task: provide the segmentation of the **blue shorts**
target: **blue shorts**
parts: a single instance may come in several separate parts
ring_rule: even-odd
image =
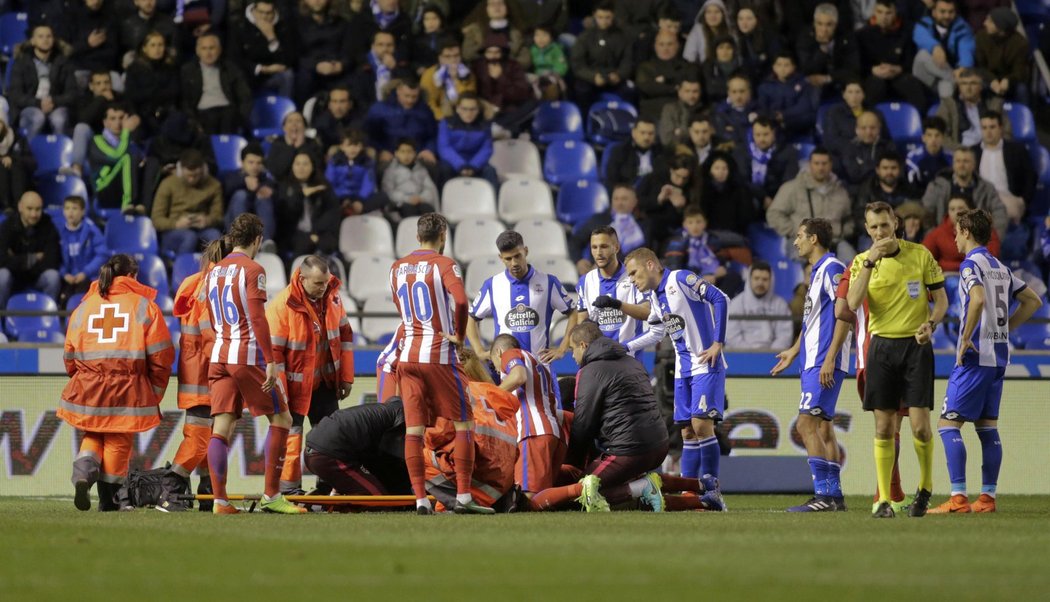
[[[831,388],[824,388],[820,381],[820,367],[814,367],[802,371],[801,378],[801,387],[802,395],[800,400],[799,415],[809,415],[822,418],[829,421],[834,418],[837,401],[842,384],[846,376],[846,372],[836,369],[834,373],[835,382]]]
[[[710,419],[717,422],[722,420],[725,407],[725,371],[720,371],[675,379],[674,410],[674,419],[676,423],[689,423],[692,418]]]
[[[965,365],[954,367],[950,376],[940,418],[955,421],[975,421],[981,419],[998,419],[1005,368]]]

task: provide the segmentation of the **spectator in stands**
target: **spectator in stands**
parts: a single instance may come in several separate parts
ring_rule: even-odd
[[[756,202],[746,184],[749,180],[741,176],[737,162],[727,152],[716,150],[711,153],[701,167],[702,173],[702,184],[700,202],[707,223],[721,246],[728,246],[747,231],[747,227],[760,215],[755,208],[763,206],[761,198]],[[791,172],[792,177],[798,172],[797,159],[793,159],[795,166]]]
[[[520,12],[521,23],[524,30],[529,30],[538,27],[545,27],[552,32],[568,31],[569,19],[569,9],[567,0],[518,0],[517,4]]]
[[[749,205],[764,210],[768,208],[781,185],[785,182],[797,176],[799,169],[798,153],[793,146],[778,139],[778,131],[772,120],[766,117],[760,117],[753,122],[746,146],[735,146],[733,155],[736,163],[737,173],[750,194],[747,198]]]
[[[244,16],[231,30],[229,45],[231,57],[248,79],[249,86],[255,95],[263,91],[275,93],[286,97],[292,97],[294,92],[294,73],[296,50],[294,46],[294,30],[289,15],[281,15],[275,0],[258,0],[247,4]]]
[[[648,31],[650,26],[657,21],[661,7],[665,4],[664,0],[614,0],[613,7],[617,22],[628,36],[632,43],[641,42]],[[646,41],[651,45],[651,39]]]
[[[972,30],[958,13],[955,0],[935,0],[929,14],[918,21],[913,30],[913,40],[918,49],[913,64],[913,74],[926,86],[937,93],[940,98],[949,98],[954,94],[955,80],[960,74],[961,69],[974,67],[975,42]]]
[[[694,158],[686,155],[677,155],[642,179],[636,188],[642,212],[651,222],[652,241],[657,249],[681,223],[686,205],[700,203],[701,180],[698,167]]]
[[[455,104],[455,114],[441,121],[439,125],[438,138],[438,155],[441,159],[440,168],[442,183],[454,177],[476,177],[485,179],[492,185],[495,192],[499,189],[499,181],[495,169],[488,164],[493,152],[492,129],[490,123],[483,118],[483,108],[480,101],[476,95],[468,93],[459,97]]]
[[[701,77],[706,103],[711,104],[720,103],[727,97],[729,89],[729,81],[738,76],[747,80],[750,90],[752,74],[746,71],[742,60],[736,52],[736,43],[730,35],[714,39],[714,53],[701,66]]]
[[[895,209],[895,213],[899,221],[902,232],[899,238],[906,241],[921,244],[923,241],[926,233],[926,229],[924,225],[925,219],[925,212],[920,203],[912,201],[908,201],[899,206]]]
[[[889,150],[881,153],[877,158],[875,171],[860,185],[853,207],[853,215],[856,222],[858,233],[863,228],[865,207],[871,202],[882,201],[887,203],[895,209],[908,202],[917,202],[920,197],[921,193],[912,187],[904,176],[902,168],[902,160],[897,150]]]
[[[438,62],[424,70],[420,78],[420,85],[435,119],[439,120],[452,115],[454,104],[463,93],[477,93],[477,79],[462,59],[460,42],[451,36],[442,38],[439,47]]]
[[[86,200],[80,196],[69,196],[64,199],[63,208],[64,223],[58,228],[62,254],[61,275],[61,289],[58,299],[60,305],[65,307],[65,301],[72,295],[86,292],[102,266],[110,256],[103,233],[90,219],[85,219],[86,209]]]
[[[1028,42],[1018,29],[1018,19],[1011,7],[999,7],[992,10],[984,20],[982,30],[977,34],[975,44],[975,66],[978,72],[987,81],[992,92],[1001,97],[1012,99],[1027,106],[1030,101],[1028,86],[1031,61]]]
[[[43,212],[43,201],[40,195],[32,191],[26,191],[19,199],[16,212],[8,212],[8,217],[0,226],[0,309],[5,309],[10,295],[30,289],[40,291],[54,299],[59,295],[61,256],[59,235],[49,215]]]
[[[113,91],[111,73],[107,70],[95,70],[90,76],[87,92],[79,97],[75,103],[76,115],[76,124],[73,130],[72,170],[79,175],[85,162],[91,138],[96,131],[101,131],[106,109],[114,102],[119,100],[119,96]]]
[[[981,144],[974,147],[975,158],[980,176],[994,186],[1007,210],[1008,215],[1015,222],[1019,222],[1024,215],[1026,203],[1032,201],[1036,180],[1035,167],[1023,143],[1004,139],[1002,114],[989,110],[980,116],[982,135]]]
[[[385,101],[372,105],[365,118],[364,126],[372,147],[378,152],[378,161],[381,167],[392,160],[399,140],[406,138],[417,141],[419,159],[431,166],[436,164],[436,132],[437,128],[432,111],[420,97],[419,82],[411,80],[400,80],[393,93]]]
[[[728,36],[732,34],[729,24],[729,15],[725,3],[721,0],[706,0],[702,5],[688,35],[683,54],[683,59],[699,65],[704,62],[713,54],[714,40]]]
[[[241,166],[239,170],[222,175],[222,186],[224,197],[227,201],[227,209],[225,215],[225,226],[228,232],[235,218],[243,213],[255,213],[263,223],[263,240],[272,242],[275,238],[276,226],[274,199],[276,184],[266,171],[264,164],[264,153],[260,144],[252,142],[240,151]]]
[[[641,28],[641,32],[635,43],[633,51],[635,63],[651,60],[655,55],[653,42],[660,33],[670,33],[678,40],[680,48],[684,48],[686,37],[682,30],[682,17],[672,6],[664,5],[658,9],[658,15],[656,21],[652,22]]]
[[[209,136],[204,133],[199,123],[177,110],[171,112],[162,123],[158,134],[150,141],[146,165],[147,171],[154,170],[162,172],[161,178],[174,172],[182,153],[190,149],[195,150],[202,155],[211,172],[217,172],[214,153]],[[153,178],[147,173],[143,173],[144,196],[148,199],[152,197],[148,189]]]
[[[726,347],[735,350],[772,350],[785,348],[792,343],[793,328],[792,321],[786,318],[791,314],[788,303],[773,291],[773,275],[770,263],[757,259],[751,266],[744,291],[730,301],[728,309],[729,319],[726,331]],[[764,316],[785,318],[766,320],[732,319],[744,316]]]
[[[915,106],[921,113],[925,111],[927,103],[922,83],[912,74],[910,69],[915,53],[915,48],[911,38],[909,27],[897,13],[896,0],[875,0],[873,21],[857,33],[860,67],[860,73],[864,79],[865,96],[872,106],[890,99],[902,100]]]
[[[464,60],[470,62],[480,59],[489,45],[489,37],[494,34],[506,38],[507,58],[515,61],[524,69],[531,67],[531,57],[528,41],[524,34],[516,4],[509,6],[507,0],[487,0],[478,3],[465,20],[465,24],[462,29],[463,37],[462,51]]]
[[[395,223],[404,217],[417,216],[434,211],[439,201],[439,193],[425,166],[417,158],[417,147],[414,140],[406,138],[397,143],[395,158],[382,174],[382,190],[391,202],[387,207],[388,215]]]
[[[179,73],[163,36],[155,31],[146,34],[138,48],[134,59],[128,67],[125,78],[125,92],[127,101],[131,104],[131,111],[140,117],[147,137],[156,134],[167,115],[176,108],[180,92]]]
[[[284,180],[289,173],[295,156],[300,153],[306,153],[311,155],[315,165],[322,165],[324,161],[325,151],[317,140],[306,136],[306,121],[301,113],[294,111],[287,114],[282,121],[282,135],[273,140],[265,160],[266,168],[273,177],[279,181]]]
[[[119,30],[119,48],[122,64],[127,65],[135,57],[127,55],[137,53],[142,46],[147,34],[155,32],[159,33],[163,38],[167,52],[173,57],[178,46],[177,29],[172,17],[157,9],[157,0],[133,0],[135,10],[126,16],[120,21]]]
[[[318,104],[323,104],[324,108],[319,114],[316,109],[311,122],[324,149],[330,149],[340,143],[342,132],[351,129],[359,129],[363,120],[363,110],[356,105],[348,87],[339,85],[319,97]]]
[[[353,74],[354,97],[366,108],[386,97],[394,84],[401,79],[414,77],[407,63],[399,59],[396,51],[395,38],[391,33],[377,29],[373,35],[370,50]]]
[[[961,196],[971,199],[975,208],[982,209],[989,212],[1001,241],[1006,232],[1009,221],[1006,208],[994,186],[977,173],[977,164],[974,150],[970,147],[959,147],[954,151],[951,171],[939,174],[928,186],[923,196],[922,201],[926,213],[928,226],[939,224],[946,216],[949,199]]]
[[[187,150],[181,155],[175,172],[164,179],[159,186],[152,207],[151,218],[160,238],[160,248],[163,253],[171,255],[196,252],[204,245],[221,236],[219,228],[223,227],[224,219],[222,186],[219,181],[207,173],[204,157],[196,150]]]
[[[368,6],[352,17],[349,24],[351,43],[355,46],[359,43],[366,44],[373,39],[374,34],[378,31],[386,32],[394,37],[396,59],[400,63],[407,63],[410,57],[412,31],[413,25],[411,17],[400,9],[398,0],[371,0]],[[365,53],[363,48],[355,47],[351,57],[355,61],[360,65],[364,57]]]
[[[973,204],[970,198],[960,195],[956,195],[949,200],[946,214],[938,226],[928,232],[921,243],[926,246],[937,261],[943,271],[948,272],[958,272],[965,254],[959,251],[955,241],[955,224],[958,218],[962,213],[973,209]],[[999,257],[1000,251],[1000,241],[998,233],[993,228],[987,248],[994,256]]]
[[[952,166],[952,154],[944,148],[944,135],[946,128],[944,120],[939,117],[926,117],[923,122],[922,144],[908,153],[906,160],[908,181],[920,191],[924,191],[929,184],[937,174]]]
[[[1003,99],[995,94],[988,97],[983,96],[984,86],[981,77],[973,69],[962,69],[957,77],[958,94],[950,98],[943,98],[935,114],[944,120],[947,126],[945,134],[945,145],[950,151],[960,146],[975,146],[983,140],[980,125],[980,115],[988,111],[1002,112]],[[1005,130],[1009,135],[1010,129],[1006,126]],[[1004,124],[1008,125],[1005,117]]]
[[[656,128],[653,121],[645,117],[639,117],[632,128],[630,141],[615,145],[606,151],[611,154],[608,160],[605,186],[611,190],[617,183],[637,184],[640,179],[655,171],[659,171],[667,164],[663,154],[663,149],[656,140]]]
[[[759,21],[755,9],[747,6],[740,6],[736,13],[736,23],[738,47],[738,53],[746,72],[757,75],[769,73],[771,69],[773,59],[781,49],[781,43],[775,32],[775,21]]]
[[[674,102],[679,84],[688,78],[696,78],[698,71],[696,66],[679,57],[679,43],[676,35],[668,32],[662,32],[657,35],[654,43],[655,55],[653,59],[643,62],[638,66],[634,82],[639,92],[640,101],[639,106],[641,115],[655,122],[660,117],[664,106]]]
[[[536,27],[533,32],[532,39],[533,43],[529,47],[532,65],[529,78],[543,100],[556,100],[563,97],[566,91],[565,78],[568,72],[568,62],[561,45],[554,40],[552,30],[541,25]]]
[[[38,25],[33,28],[29,40],[16,47],[13,59],[6,68],[10,70],[10,83],[6,92],[12,114],[11,122],[26,132],[27,139],[31,139],[44,130],[45,125],[49,125],[52,134],[65,135],[71,108],[77,92],[73,66],[68,60],[69,45],[56,38],[51,27],[46,25]]]
[[[664,248],[662,263],[666,269],[686,269],[699,275],[710,283],[715,285],[729,296],[733,297],[740,293],[743,288],[743,281],[738,273],[728,270],[718,258],[714,249],[718,244],[717,239],[707,231],[707,221],[703,211],[699,206],[692,205],[686,207],[681,230],[670,238]]]
[[[569,243],[570,256],[576,263],[580,276],[594,268],[589,249],[591,232],[597,228],[610,225],[616,232],[621,246],[621,252],[625,255],[634,249],[648,245],[651,238],[651,223],[638,212],[638,196],[633,187],[626,184],[618,184],[613,187],[609,209],[595,214],[573,230]]]
[[[812,26],[805,31],[797,45],[800,69],[811,85],[821,90],[821,98],[831,99],[841,95],[843,83],[858,77],[859,65],[859,53],[854,38],[842,30],[836,31],[839,23],[839,11],[834,4],[824,3],[816,6],[814,10]]]
[[[427,1],[420,1],[419,5],[422,11],[421,18],[421,31],[415,35],[411,52],[412,64],[418,76],[422,77],[423,71],[438,62],[441,42],[447,35],[445,24],[446,14],[442,8]]]
[[[758,118],[760,106],[752,100],[750,80],[744,75],[739,73],[730,78],[728,84],[728,95],[725,101],[714,107],[713,123],[716,135],[727,141],[731,141],[737,145],[743,145],[747,143],[747,135],[753,122]]]
[[[518,62],[508,57],[508,50],[505,36],[501,34],[491,34],[485,45],[483,57],[475,61],[471,70],[476,74],[479,97],[488,103],[494,111],[493,121],[499,126],[516,136],[522,131],[537,109],[538,104],[523,68]]]
[[[347,22],[333,11],[330,0],[303,0],[296,24],[298,36],[298,66],[296,70],[296,101],[301,103],[320,90],[327,90],[336,85],[349,85],[353,42]]]
[[[878,157],[885,153],[895,150],[895,146],[893,142],[881,136],[882,122],[879,114],[873,111],[865,111],[857,118],[856,135],[854,139],[841,150],[836,167],[836,173],[842,180],[847,189],[854,194],[862,182],[875,171]]]
[[[144,154],[132,138],[138,122],[134,117],[128,114],[124,106],[118,103],[107,105],[101,133],[92,137],[87,152],[87,161],[94,179],[95,201],[96,208],[116,210],[126,213],[144,215],[146,211],[140,192]]]
[[[83,87],[90,73],[97,70],[116,70],[119,65],[118,56],[120,52],[118,22],[104,0],[82,0],[72,3],[65,12],[66,23],[62,37],[72,45],[73,49],[70,60],[74,67],[78,86]]]
[[[357,215],[381,209],[385,205],[387,200],[383,194],[377,191],[375,176],[375,164],[366,152],[364,132],[358,129],[344,130],[337,150],[328,161],[324,176],[331,186],[334,194],[341,205],[343,215]]]
[[[631,40],[625,32],[615,25],[613,0],[599,0],[594,6],[593,16],[594,26],[586,29],[581,33],[572,47],[570,55],[570,65],[574,78],[574,96],[582,111],[586,112],[600,92],[612,92],[628,100],[633,95],[629,80],[633,70],[631,47]]]
[[[707,110],[692,114],[689,120],[688,139],[684,144],[679,144],[675,149],[675,154],[688,154],[694,156],[698,166],[703,164],[713,150],[725,144],[723,140],[715,136],[713,121]]]
[[[859,80],[854,79],[843,84],[842,98],[844,102],[832,105],[824,113],[822,124],[823,131],[822,136],[823,144],[834,153],[841,153],[855,136],[856,128],[856,119],[865,109],[865,92]]]
[[[823,217],[831,222],[838,257],[847,263],[854,255],[853,248],[846,242],[854,236],[854,222],[849,194],[832,171],[832,160],[830,150],[818,146],[811,154],[808,163],[808,169],[802,171],[796,178],[785,183],[776,194],[773,202],[766,211],[766,221],[777,233],[789,240],[793,240],[802,219],[810,217]]]
[[[690,122],[694,114],[701,109],[701,86],[698,78],[694,76],[687,76],[679,82],[676,88],[677,101],[665,104],[661,112],[659,122],[659,140],[664,147],[671,149],[680,144],[688,144]]]
[[[275,203],[279,219],[278,243],[283,252],[289,252],[294,256],[317,253],[328,255],[336,252],[342,212],[333,192],[314,162],[313,157],[307,153],[298,153],[294,158],[290,172],[279,184]]]
[[[774,120],[787,140],[795,139],[811,135],[816,121],[816,115],[819,102],[819,92],[807,83],[805,78],[797,72],[794,56],[788,51],[780,51],[775,58],[773,64],[773,73],[760,84],[758,91],[758,100],[763,112]]]
[[[17,131],[0,118],[0,212],[8,210],[9,206],[13,207],[13,200],[21,197],[26,188],[27,174],[26,158],[32,163],[32,158],[26,142]]]
[[[182,111],[197,120],[208,135],[237,133],[248,123],[252,104],[251,93],[243,74],[236,66],[220,60],[222,49],[219,37],[211,32],[197,38],[196,47],[197,61],[190,61],[183,65],[180,72]]]

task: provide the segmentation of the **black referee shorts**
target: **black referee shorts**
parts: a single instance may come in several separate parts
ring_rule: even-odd
[[[890,339],[872,335],[868,353],[865,374],[866,385],[864,392],[863,407],[865,411],[881,410],[897,412],[900,407],[933,409],[934,361],[932,344],[919,345],[913,337]]]

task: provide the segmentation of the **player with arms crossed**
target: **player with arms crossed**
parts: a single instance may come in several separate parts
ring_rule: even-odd
[[[833,239],[831,223],[822,218],[808,218],[801,221],[794,243],[798,256],[807,259],[812,266],[811,278],[804,309],[801,333],[793,346],[777,355],[778,361],[771,372],[774,376],[785,370],[801,352],[801,397],[797,427],[806,447],[814,483],[815,496],[803,504],[789,508],[788,512],[820,512],[846,510],[839,477],[840,469],[838,445],[834,435],[833,421],[838,397],[849,361],[849,324],[835,318],[835,293],[846,266],[828,251]]]
[[[682,427],[683,445],[695,442],[699,449],[695,456],[683,460],[682,477],[699,478],[704,491],[700,501],[707,510],[722,511],[726,509],[718,484],[720,449],[714,428],[716,422],[722,420],[725,407],[725,377],[727,365],[722,355],[727,322],[728,298],[722,291],[688,270],[665,270],[653,250],[642,247],[631,252],[625,262],[628,276],[641,293],[650,293],[651,312],[648,318],[650,330],[635,341],[636,345],[644,346],[662,340],[665,331],[671,338],[676,350],[674,420]]]
[[[873,411],[875,418],[874,456],[880,496],[873,518],[893,518],[895,514],[890,501],[891,476],[894,456],[893,436],[900,405],[907,407],[920,471],[918,490],[909,509],[910,517],[923,517],[927,510],[932,488],[933,441],[929,414],[933,404],[934,363],[931,339],[933,331],[945,315],[948,304],[942,271],[933,256],[924,246],[896,238],[898,222],[891,206],[884,202],[868,203],[865,212],[865,227],[873,242],[871,249],[856,256],[851,266],[850,287],[847,298],[850,310],[855,310],[867,300],[871,341],[866,360],[866,382],[863,405],[865,411]],[[929,307],[930,296],[934,303],[932,313]]]
[[[425,468],[423,452],[424,430],[440,417],[453,421],[456,442],[453,457],[456,475],[457,497],[453,510],[457,513],[493,514],[495,510],[476,503],[470,492],[474,455],[472,406],[468,397],[466,376],[457,358],[457,347],[462,342],[468,314],[468,303],[459,266],[443,254],[447,233],[447,221],[440,214],[428,213],[420,217],[417,226],[417,239],[421,248],[392,264],[390,279],[394,302],[402,318],[402,343],[396,370],[398,385],[403,399],[406,429],[405,444],[405,459],[419,514],[433,514],[433,509],[425,491]]]
[[[580,278],[577,287],[579,294],[577,310],[597,324],[604,335],[624,345],[632,357],[640,349],[631,343],[642,334],[644,323],[650,312],[650,306],[645,297],[631,282],[619,257],[621,249],[616,230],[609,226],[603,226],[593,229],[590,238],[590,250],[596,267]]]
[[[259,505],[264,511],[285,514],[303,514],[307,510],[289,502],[280,494],[279,479],[284,463],[286,446],[292,419],[288,409],[286,392],[280,387],[264,305],[266,300],[264,269],[253,260],[263,241],[263,225],[257,215],[246,213],[235,218],[226,237],[232,252],[212,267],[207,276],[207,295],[209,316],[215,335],[209,367],[209,383],[212,399],[213,430],[208,449],[208,461],[215,498],[213,512],[217,514],[236,514],[240,512],[228,503],[226,488],[229,446],[236,422],[246,406],[253,417],[266,416],[271,425],[266,439],[264,495]]]
[[[995,512],[997,479],[1002,461],[1002,448],[997,425],[1005,370],[1009,362],[1008,333],[1029,319],[1042,303],[1039,297],[989,252],[986,246],[990,239],[993,226],[988,212],[978,209],[961,214],[955,223],[955,239],[958,250],[966,255],[960,266],[959,293],[963,312],[957,350],[956,364],[951,373],[938,428],[945,451],[951,486],[951,498],[929,512],[936,514],[982,512]],[[966,486],[966,447],[959,431],[965,422],[973,422],[981,444],[983,457],[981,494],[973,504],[969,503]],[[1011,316],[1008,307],[1015,298],[1020,304]]]

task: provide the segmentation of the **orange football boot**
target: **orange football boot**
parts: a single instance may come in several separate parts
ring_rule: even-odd
[[[984,493],[982,493],[976,501],[971,506],[972,511],[976,513],[991,513],[996,512],[996,498]]]
[[[971,506],[966,495],[961,494],[957,494],[951,496],[947,501],[936,507],[928,510],[928,514],[971,513]]]
[[[224,504],[214,503],[212,510],[214,514],[232,515],[241,513],[241,511],[235,507],[229,504]]]

